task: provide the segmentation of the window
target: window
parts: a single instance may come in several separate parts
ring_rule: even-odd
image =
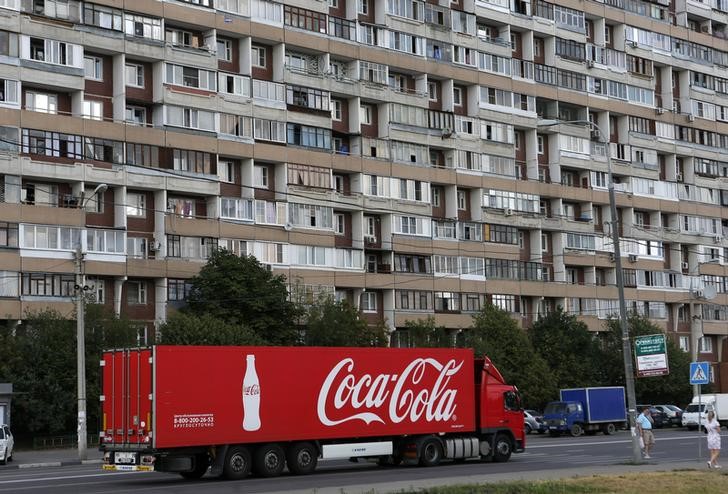
[[[19,82],[14,80],[0,79],[0,102],[17,105],[19,102]]]
[[[218,60],[228,62],[232,62],[232,41],[227,39],[217,39],[217,56]]]
[[[126,122],[133,125],[144,126],[147,124],[147,117],[146,108],[142,107],[134,106],[127,106],[125,112],[125,118]]]
[[[429,100],[434,102],[438,101],[438,87],[436,82],[432,81],[428,81],[428,98]]]
[[[368,15],[369,11],[369,0],[357,0],[357,13],[364,15]]]
[[[166,63],[166,82],[175,85],[215,91],[216,87],[217,77],[215,72],[211,71]]]
[[[70,297],[74,295],[75,274],[57,274],[35,273],[22,273],[22,295],[28,296],[65,297]]]
[[[85,285],[89,287],[89,291],[87,292],[90,297],[92,303],[101,304],[105,303],[105,283],[104,279],[100,278],[86,278],[86,282]]]
[[[333,99],[331,101],[331,108],[332,120],[338,121],[342,121],[342,101]]]
[[[220,217],[238,220],[253,221],[253,199],[235,198],[230,198],[224,197],[221,198]]]
[[[147,254],[148,250],[154,250],[157,248],[151,246],[156,243],[152,240],[148,240],[147,238],[139,237],[127,237],[127,256],[133,258],[148,258]],[[150,241],[152,245],[147,246]]]
[[[377,298],[375,292],[363,292],[361,298],[360,309],[364,312],[373,313],[377,313]]]
[[[80,56],[82,53],[82,47],[77,45],[54,40],[30,37],[29,40],[29,55],[31,60],[61,65],[72,66],[80,66],[81,62]],[[74,59],[74,52],[77,52],[78,59]]]
[[[543,155],[545,151],[545,147],[544,136],[538,134],[537,139],[537,147],[538,153],[539,155]]]
[[[327,111],[331,108],[328,92],[317,89],[288,85],[286,93],[286,103],[292,105],[317,110]]]
[[[458,87],[453,87],[453,104],[456,106],[462,106],[463,102],[462,95],[462,88]]]
[[[146,217],[146,194],[142,193],[127,193],[126,210],[127,216],[140,217]]]
[[[103,81],[103,58],[96,56],[86,56],[84,60],[85,78],[98,81]]]
[[[269,185],[268,174],[269,171],[268,166],[264,166],[254,165],[254,186],[260,188],[268,189]]]
[[[331,149],[331,130],[323,128],[309,126],[299,124],[287,123],[287,143],[307,147],[327,150]]]
[[[253,67],[266,68],[267,64],[266,57],[266,48],[262,46],[256,45],[251,45],[251,63]]]
[[[103,120],[103,105],[101,101],[83,101],[83,118],[95,120]]]
[[[105,29],[110,29],[118,31],[123,31],[122,22],[123,14],[121,10],[115,9],[86,2],[84,2],[83,21],[87,25],[94,26]]]
[[[462,190],[458,190],[457,193],[457,201],[458,209],[461,210],[466,210],[466,192]]]
[[[17,223],[0,222],[0,247],[18,247],[18,236],[19,228]]]
[[[127,305],[147,305],[147,287],[145,281],[127,281]]]
[[[133,87],[144,88],[144,66],[139,64],[127,63],[125,67],[126,75],[126,85]]]
[[[219,160],[217,168],[218,172],[218,176],[221,181],[229,183],[234,183],[235,179],[235,168],[236,170],[235,162],[228,160]]]
[[[161,27],[161,19],[157,18],[152,18],[139,15],[129,14],[124,14],[124,33],[129,36],[142,37],[160,41],[163,39],[163,35]]]
[[[28,91],[26,92],[25,105],[25,109],[42,113],[57,114],[57,95],[53,94]]]
[[[210,153],[196,151],[173,149],[173,169],[195,173],[210,173],[210,168],[212,156]]]
[[[706,337],[701,337],[699,340],[699,352],[702,353],[710,353],[713,351],[712,338],[708,336],[704,336]]]
[[[192,284],[189,280],[179,279],[173,279],[169,278],[167,284],[167,297],[169,301],[185,301],[192,288]]]
[[[165,107],[166,111],[166,125],[177,126],[206,131],[215,131],[215,113],[209,111],[201,110],[194,108],[187,108],[169,105]]]
[[[680,336],[679,339],[679,348],[684,352],[690,352],[689,347],[690,347],[689,343],[690,339],[689,336]]]
[[[294,6],[284,5],[284,23],[285,25],[299,28],[315,32],[326,33],[327,21],[326,23],[327,18],[326,14]]]
[[[360,105],[360,120],[362,125],[372,125],[372,106],[368,105]]]
[[[334,214],[334,230],[336,235],[345,235],[345,215],[341,213]]]

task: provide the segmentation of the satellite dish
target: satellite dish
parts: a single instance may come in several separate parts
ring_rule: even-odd
[[[715,298],[717,294],[717,288],[713,285],[706,285],[702,291],[703,291],[703,297],[707,300],[711,300]]]

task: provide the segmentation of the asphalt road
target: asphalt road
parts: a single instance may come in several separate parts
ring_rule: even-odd
[[[651,460],[645,465],[626,465],[631,456],[631,442],[629,434],[623,431],[612,436],[596,435],[576,438],[566,437],[552,438],[545,435],[532,434],[528,437],[527,452],[513,456],[509,462],[503,464],[469,461],[461,464],[447,463],[430,469],[408,466],[382,468],[368,462],[352,463],[344,461],[322,462],[314,474],[307,476],[284,475],[273,479],[250,478],[235,483],[207,477],[197,481],[187,481],[176,475],[160,473],[128,473],[102,472],[99,465],[86,465],[18,470],[0,470],[0,494],[9,493],[109,494],[126,493],[144,494],[152,493],[187,494],[204,492],[215,494],[245,492],[265,493],[282,492],[387,492],[418,486],[495,481],[513,479],[559,478],[582,474],[618,472],[632,469],[705,468],[705,462],[698,459],[698,445],[704,459],[706,455],[705,436],[683,430],[656,430],[656,443]]]

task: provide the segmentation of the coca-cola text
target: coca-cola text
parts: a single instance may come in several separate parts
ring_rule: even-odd
[[[359,376],[354,375],[354,359],[346,358],[336,364],[323,382],[318,398],[318,417],[322,424],[332,426],[354,420],[360,420],[368,424],[375,422],[385,423],[382,410],[385,406],[390,423],[399,423],[406,420],[414,423],[423,418],[428,422],[444,422],[453,418],[456,408],[457,389],[447,387],[450,381],[461,368],[464,363],[450,360],[444,364],[433,358],[418,358],[409,363],[400,374],[381,374],[374,376],[365,373]],[[358,413],[350,413],[341,417],[329,417],[327,408],[333,404],[332,412],[344,410]],[[417,386],[424,382],[431,382],[433,378],[425,379],[429,371],[438,373],[429,388]],[[358,412],[362,408],[366,411]]]

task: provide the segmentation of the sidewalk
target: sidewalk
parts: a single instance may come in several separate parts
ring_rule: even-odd
[[[78,456],[78,449],[72,449],[27,450],[13,450],[12,461],[3,466],[0,466],[0,472],[9,469],[18,469],[44,467],[54,467],[71,465],[90,464],[101,464],[103,453],[95,448],[91,448],[87,449],[87,460],[81,461]]]

